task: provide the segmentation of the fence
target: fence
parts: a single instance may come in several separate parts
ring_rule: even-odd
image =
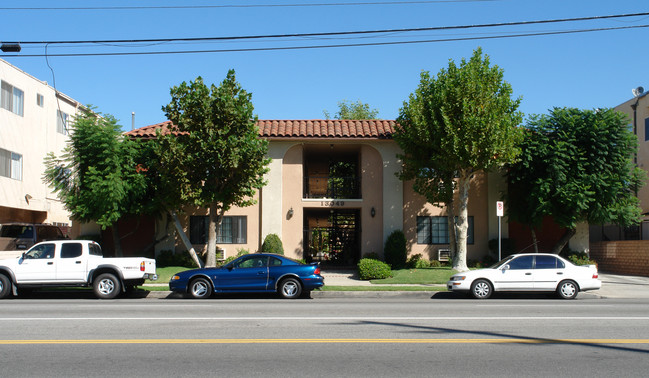
[[[640,276],[645,276],[649,277],[649,240],[636,240],[632,241],[617,241],[595,242],[590,242],[590,257],[598,262],[598,270],[602,272]]]

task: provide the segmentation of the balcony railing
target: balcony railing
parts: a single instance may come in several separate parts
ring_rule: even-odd
[[[347,199],[360,199],[360,178],[355,176],[351,177],[312,176],[305,176],[304,181],[304,198],[324,198]]]

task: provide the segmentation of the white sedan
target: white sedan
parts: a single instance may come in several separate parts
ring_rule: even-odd
[[[533,253],[511,255],[488,268],[469,271],[454,274],[447,283],[448,291],[470,293],[474,298],[481,299],[489,298],[493,292],[507,291],[528,292],[555,292],[563,299],[574,299],[580,291],[601,289],[601,284],[596,265],[578,266],[554,254],[540,254]]]

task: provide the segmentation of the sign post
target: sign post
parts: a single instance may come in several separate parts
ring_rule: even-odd
[[[497,209],[498,223],[498,261],[502,260],[501,253],[501,247],[502,249],[501,240],[501,221],[502,217],[504,214],[504,203],[501,201],[497,201],[496,205]]]

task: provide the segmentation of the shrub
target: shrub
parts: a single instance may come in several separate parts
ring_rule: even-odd
[[[423,258],[422,254],[415,254],[408,259],[406,266],[411,269],[415,268],[419,269],[424,268],[430,268],[431,264],[429,260]]]
[[[261,252],[272,253],[281,254],[279,255],[284,255],[284,251],[282,242],[278,235],[274,234],[268,234],[265,238],[261,248]]]
[[[407,258],[406,239],[404,234],[401,230],[396,230],[390,234],[386,242],[384,250],[385,254],[385,262],[390,265],[394,269],[400,269],[406,266]]]
[[[571,262],[576,265],[597,265],[596,261],[590,259],[589,255],[585,252],[579,252],[566,248],[559,254],[563,257],[567,259]]]
[[[391,270],[389,265],[381,261],[376,260],[367,258],[364,258],[359,261],[358,266],[359,278],[363,280],[380,279],[387,278],[391,277]]]
[[[430,266],[435,268],[443,266],[442,265],[442,263],[440,261],[436,260],[431,260],[430,262]]]
[[[190,257],[188,253],[175,253],[169,250],[165,250],[160,252],[156,258],[156,267],[178,266],[192,268],[196,267],[194,260]]]

